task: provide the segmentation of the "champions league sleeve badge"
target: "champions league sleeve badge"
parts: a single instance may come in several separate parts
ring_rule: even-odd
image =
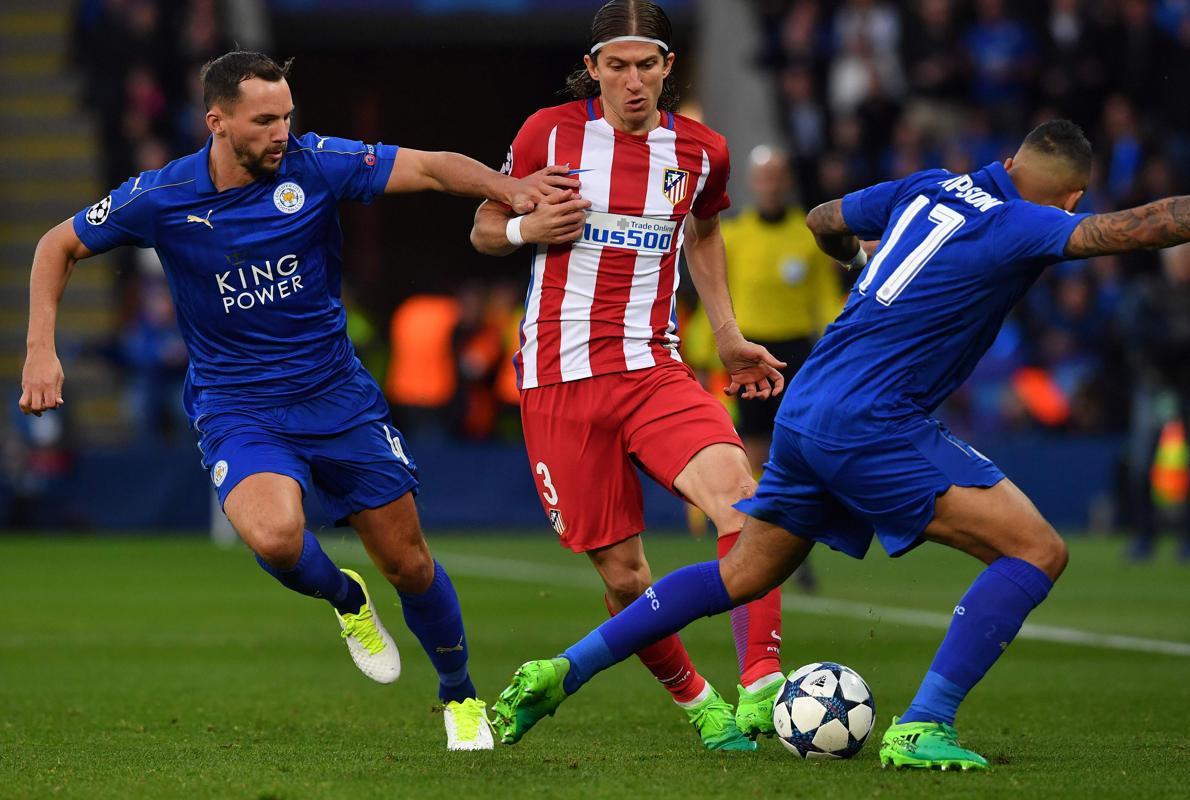
[[[109,215],[112,199],[110,194],[89,208],[85,215],[87,222],[92,225],[100,225],[104,223]]]
[[[274,205],[281,212],[287,214],[294,214],[304,206],[305,193],[299,185],[291,181],[286,181],[277,187],[273,196]]]

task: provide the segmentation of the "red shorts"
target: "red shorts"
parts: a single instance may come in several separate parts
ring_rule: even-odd
[[[526,446],[544,509],[563,546],[579,553],[615,544],[644,530],[642,489],[634,466],[640,467],[663,486],[674,492],[673,482],[696,453],[712,444],[727,443],[743,447],[725,407],[700,386],[689,367],[676,361],[661,366],[533,388],[522,391],[521,410]]]

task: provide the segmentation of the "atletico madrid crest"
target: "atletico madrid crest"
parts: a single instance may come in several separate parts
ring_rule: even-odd
[[[674,168],[666,168],[663,174],[663,191],[668,200],[675,206],[685,198],[688,190],[690,173],[686,170]]]
[[[560,537],[565,533],[566,527],[559,509],[553,508],[548,510],[548,514],[551,524]]]

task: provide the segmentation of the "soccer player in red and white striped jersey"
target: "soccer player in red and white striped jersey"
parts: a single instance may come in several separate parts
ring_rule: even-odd
[[[674,310],[679,251],[684,249],[690,272],[714,330],[719,353],[733,380],[728,392],[760,400],[782,391],[781,362],[740,334],[727,291],[725,254],[717,217],[730,203],[726,189],[730,161],[724,137],[709,128],[674,112],[677,99],[669,79],[675,57],[670,48],[671,26],[663,10],[647,0],[612,0],[595,15],[585,66],[567,83],[577,100],[533,113],[516,136],[504,169],[516,177],[562,163],[581,179],[581,193],[561,190],[524,217],[490,201],[477,211],[471,242],[483,253],[505,256],[527,243],[535,249],[517,364],[526,444],[545,512],[564,547],[587,554],[606,584],[606,606],[613,615],[648,590],[652,580],[639,534],[644,529],[642,496],[636,465],[670,490],[698,506],[717,525],[720,556],[734,544],[744,517],[732,504],[753,494],[755,485],[742,445],[722,404],[705,392],[679,357]],[[676,634],[637,654],[685,710],[708,749],[754,749],[756,735],[771,732],[772,695],[780,682],[780,596],[776,589],[732,619],[741,676],[739,713],[733,714],[731,706],[699,675]]]

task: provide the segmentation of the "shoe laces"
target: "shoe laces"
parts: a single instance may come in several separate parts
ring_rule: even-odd
[[[451,714],[454,721],[456,735],[460,740],[471,741],[477,738],[481,720],[486,720],[486,707],[483,702],[475,699],[468,699],[461,702],[454,702],[447,704],[446,708]]]
[[[731,706],[724,700],[720,698],[712,698],[697,708],[691,718],[692,725],[701,732],[708,727],[712,733],[721,733],[727,730],[726,720],[730,720],[733,716]]]
[[[358,614],[348,614],[342,615],[344,625],[341,635],[344,639],[351,637],[356,639],[370,654],[375,655],[385,648],[385,644],[373,619],[373,614],[371,608],[365,605]]]

